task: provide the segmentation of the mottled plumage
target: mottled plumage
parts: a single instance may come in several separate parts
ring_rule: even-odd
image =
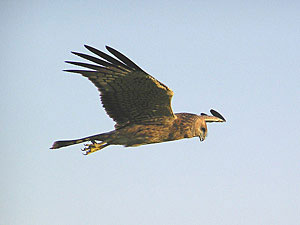
[[[89,50],[101,58],[75,52],[72,53],[96,64],[92,64],[66,61],[67,63],[87,68],[88,70],[64,70],[68,72],[78,73],[88,78],[98,89],[100,93],[102,103],[107,113],[116,123],[113,131],[75,140],[56,141],[51,148],[54,149],[84,142],[91,140],[92,144],[86,144],[83,150],[85,155],[104,148],[109,145],[122,145],[126,147],[177,140],[185,138],[199,137],[202,142],[205,139],[207,132],[206,122],[225,122],[225,120],[220,114],[211,109],[212,116],[203,113],[199,115],[187,113],[178,113],[174,114],[171,107],[171,100],[174,93],[169,88],[144,71],[138,66],[124,55],[110,47],[106,47],[109,52],[117,58],[114,58],[92,47],[84,45]],[[100,140],[100,143],[95,142]]]

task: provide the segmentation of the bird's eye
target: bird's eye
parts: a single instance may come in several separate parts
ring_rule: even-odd
[[[206,129],[205,128],[201,128],[202,132],[204,132],[205,134]]]

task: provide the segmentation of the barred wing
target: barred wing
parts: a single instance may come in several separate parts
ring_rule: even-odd
[[[114,58],[92,47],[84,45],[89,50],[101,58],[95,57],[81,53],[73,52],[72,53],[96,64],[92,64],[66,61],[68,63],[90,69],[91,70],[64,70],[68,72],[78,73],[86,77],[97,87],[101,94],[100,94],[102,103],[107,113],[116,123],[117,128],[130,123],[144,124],[148,121],[155,121],[164,118],[175,118],[171,106],[171,99],[174,93],[169,88],[144,71],[124,55],[110,47],[106,46],[106,49],[117,58]]]

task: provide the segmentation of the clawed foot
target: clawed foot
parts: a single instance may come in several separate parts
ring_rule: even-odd
[[[104,142],[98,143],[94,141],[92,141],[92,144],[87,144],[83,145],[85,146],[84,150],[83,148],[82,151],[84,155],[89,155],[89,154],[97,151],[100,150],[109,145],[110,144],[108,144]]]

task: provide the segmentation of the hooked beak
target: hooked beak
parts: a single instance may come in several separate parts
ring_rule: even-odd
[[[199,138],[201,142],[205,140],[205,137],[203,136],[199,136]]]

